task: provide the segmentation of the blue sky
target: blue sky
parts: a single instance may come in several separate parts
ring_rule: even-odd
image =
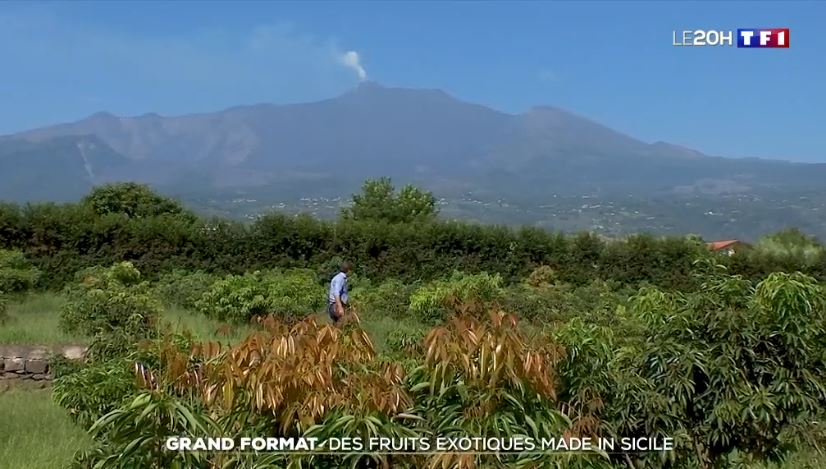
[[[0,134],[72,120],[103,110],[124,116],[155,112],[166,115],[211,111],[242,104],[303,102],[335,96],[357,85],[361,69],[369,78],[389,86],[441,88],[457,97],[508,112],[522,112],[535,105],[553,105],[573,111],[645,141],[669,141],[716,155],[765,157],[826,162],[826,33],[826,2],[483,2],[382,2],[270,2],[2,3],[0,16]],[[791,48],[782,50],[746,50],[733,47],[673,47],[671,31],[686,29],[732,29],[752,27],[790,27]]]

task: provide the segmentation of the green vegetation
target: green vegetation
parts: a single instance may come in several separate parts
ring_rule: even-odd
[[[71,460],[77,450],[86,448],[93,442],[83,429],[72,422],[66,414],[65,410],[53,403],[49,390],[12,389],[4,391],[0,390],[0,406],[3,410],[0,428],[0,466],[5,468],[24,469],[64,468]]]
[[[755,250],[767,257],[775,259],[786,260],[790,260],[798,265],[811,265],[815,264],[823,257],[824,251],[824,247],[816,238],[808,236],[796,229],[788,229],[762,238],[755,246]]]
[[[73,333],[65,332],[60,326],[60,312],[65,306],[67,301],[65,296],[51,292],[37,292],[7,301],[8,318],[0,329],[0,344],[34,345],[88,344],[91,338],[79,332]],[[256,328],[245,324],[230,324],[209,318],[190,309],[185,309],[176,305],[165,305],[158,326],[160,330],[181,334],[188,333],[198,340],[209,341],[219,341],[223,343],[237,343]]]
[[[420,322],[427,324],[439,323],[449,318],[449,314],[466,313],[477,314],[492,306],[503,294],[501,287],[501,276],[484,273],[471,275],[454,272],[452,276],[448,279],[432,281],[415,291],[410,298],[410,310]]]
[[[421,220],[346,220],[332,226],[307,218],[267,217],[248,230],[229,224],[168,223],[165,232],[155,215],[122,217],[106,212],[98,223],[126,219],[148,230],[146,244],[168,248],[130,251],[140,258],[77,268],[63,286],[64,296],[40,294],[53,312],[59,312],[64,333],[87,337],[92,349],[83,363],[60,367],[53,397],[95,441],[74,458],[77,468],[255,467],[259,466],[333,468],[390,463],[386,455],[309,456],[166,452],[156,444],[164,436],[376,436],[593,437],[674,437],[674,452],[548,456],[436,454],[393,456],[392,468],[445,467],[467,469],[486,467],[535,468],[725,468],[815,464],[826,434],[826,298],[817,254],[811,255],[812,239],[780,235],[790,249],[769,251],[760,247],[731,257],[711,255],[697,239],[657,239],[643,235],[614,243],[586,233],[570,238],[527,229],[519,231]],[[350,278],[353,316],[334,327],[324,315],[325,283],[345,255],[359,259]],[[170,247],[195,253],[190,233],[211,237],[212,256],[171,268],[154,256]],[[10,304],[16,322],[34,300],[34,294]],[[344,247],[336,256],[322,257],[328,246]],[[252,256],[227,270],[220,263]],[[58,252],[39,259],[47,264],[65,255]],[[169,223],[176,214],[157,215]],[[399,264],[393,252],[411,262]]]
[[[78,458],[86,464],[119,458],[120,464],[147,467],[207,467],[210,463],[251,465],[253,456],[161,453],[149,443],[159,437],[183,432],[192,435],[226,434],[239,436],[263,433],[285,436],[400,436],[473,434],[483,436],[528,435],[539,439],[566,434],[578,436],[668,436],[676,439],[676,448],[665,461],[655,452],[624,455],[648,467],[730,467],[737,462],[781,462],[802,449],[819,445],[825,433],[820,423],[826,408],[826,368],[826,299],[822,286],[807,275],[776,273],[755,284],[712,263],[698,263],[693,271],[700,288],[689,293],[646,286],[625,297],[600,282],[578,287],[554,281],[547,269],[539,269],[517,286],[503,288],[497,275],[459,273],[416,287],[408,297],[407,317],[398,305],[405,289],[391,282],[364,293],[356,305],[365,322],[345,324],[342,329],[321,325],[310,309],[304,322],[270,313],[248,337],[228,348],[167,334],[102,357],[92,357],[86,366],[55,381],[55,396],[77,422],[95,434],[98,445]],[[298,271],[228,277],[213,284],[226,294],[258,288],[256,297],[266,298],[266,285],[294,275],[305,280],[292,287],[316,291],[310,272]],[[399,468],[433,464],[472,468],[491,463],[485,455],[468,459],[444,454],[401,458]],[[552,320],[541,311],[523,319],[501,312],[521,294],[548,300]],[[360,455],[339,458],[295,457],[312,467],[337,467],[358,462]],[[557,467],[558,457],[512,458],[507,467]],[[614,467],[626,460],[606,460],[594,455],[569,460],[568,467]],[[124,265],[98,270],[111,277],[141,278]],[[393,300],[395,317],[375,307],[380,296]],[[209,305],[215,294],[210,288],[196,304]],[[285,458],[268,454],[266,461],[277,464]],[[226,310],[248,311],[243,302]],[[247,313],[226,316],[244,322]],[[136,386],[133,364],[141,363]]]
[[[9,293],[24,291],[33,287],[39,276],[39,271],[31,266],[24,256],[23,252],[0,249],[0,292]]]
[[[410,223],[431,220],[435,217],[437,213],[435,196],[431,193],[410,185],[403,187],[397,194],[390,178],[382,178],[375,180],[369,180],[364,183],[360,194],[354,195],[351,207],[343,209],[341,214],[344,219],[359,220],[379,220],[394,223]]]
[[[129,348],[130,344],[156,336],[158,322],[161,316],[162,304],[151,295],[148,282],[141,281],[140,273],[130,262],[123,262],[107,268],[87,268],[79,274],[79,283],[66,288],[68,300],[61,313],[61,327],[63,331],[91,337],[91,344],[88,353],[100,358],[119,355]]]
[[[302,317],[323,307],[325,295],[324,288],[318,284],[314,272],[307,270],[292,270],[284,272],[256,272],[240,276],[231,275],[224,279],[216,281],[195,304],[196,309],[213,318],[224,321],[248,322],[255,317],[272,314],[282,318]]]
[[[166,215],[180,216],[194,218],[192,214],[187,212],[180,203],[166,197],[161,196],[154,192],[146,185],[134,183],[119,183],[117,184],[109,184],[93,188],[89,195],[83,198],[81,204],[88,207],[96,214],[102,216],[113,214],[119,216],[125,216],[129,218],[142,218]]]
[[[343,218],[335,222],[272,213],[249,223],[194,218],[189,213],[176,213],[174,209],[140,209],[141,216],[132,216],[136,209],[116,204],[105,210],[82,204],[57,204],[3,205],[0,214],[0,246],[22,252],[26,260],[41,271],[38,286],[58,288],[73,281],[76,272],[89,267],[110,265],[127,259],[150,280],[177,270],[224,275],[297,267],[318,270],[336,258],[345,258],[355,265],[360,275],[378,282],[394,279],[410,282],[435,280],[456,269],[470,274],[484,272],[501,275],[505,285],[519,282],[540,265],[552,269],[557,281],[581,285],[598,279],[636,286],[647,283],[670,289],[690,290],[698,287],[692,276],[692,261],[709,254],[700,241],[690,238],[657,238],[645,234],[610,241],[588,233],[570,236],[529,227],[515,229],[427,219],[410,223],[401,222],[388,213],[359,218]],[[775,271],[801,271],[821,280],[826,279],[826,252],[809,249],[806,263],[797,262],[794,257],[770,255],[758,248],[724,261],[732,272],[756,281]],[[134,189],[129,186],[117,190],[124,192]],[[123,212],[110,211],[120,206]]]
[[[202,271],[190,272],[179,269],[162,275],[154,288],[156,296],[167,304],[173,305],[189,309],[194,309],[198,300],[206,293],[219,278],[217,275],[206,273]]]
[[[51,345],[82,343],[86,340],[82,335],[63,332],[59,327],[60,318],[59,312],[65,304],[65,297],[51,292],[41,292],[39,293],[31,293],[18,299],[7,301],[8,318],[0,329],[0,344],[28,344]]]
[[[166,307],[162,314],[161,329],[172,333],[184,335],[189,333],[195,340],[235,344],[241,341],[256,329],[252,324],[225,323],[205,316],[192,310],[182,308],[178,306],[172,305]]]

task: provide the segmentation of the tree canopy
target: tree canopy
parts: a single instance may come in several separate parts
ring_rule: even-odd
[[[363,220],[382,220],[397,223],[406,223],[435,218],[437,211],[435,198],[431,192],[423,190],[412,185],[407,185],[397,192],[390,178],[371,179],[364,182],[361,193],[353,195],[352,206],[342,210],[342,217],[346,219]]]
[[[83,204],[89,207],[100,216],[111,213],[122,213],[131,218],[143,218],[165,214],[177,214],[192,216],[178,201],[160,195],[153,191],[149,186],[130,182],[124,183],[113,183],[95,187],[83,200]]]

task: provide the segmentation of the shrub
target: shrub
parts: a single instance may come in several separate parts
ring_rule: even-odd
[[[66,357],[61,353],[52,353],[49,358],[49,370],[55,380],[56,379],[70,375],[83,369],[85,364],[83,359],[70,359]]]
[[[266,291],[264,287],[261,272],[251,274],[237,275],[230,275],[214,283],[200,299],[195,302],[196,308],[207,316],[223,321],[229,320],[242,321],[247,321],[254,316],[265,315],[269,310]]]
[[[154,289],[154,293],[162,300],[168,304],[180,306],[189,309],[194,309],[196,304],[219,278],[218,276],[201,271],[189,272],[181,269],[177,269],[169,273],[162,275],[158,281]]]
[[[221,320],[240,321],[248,321],[255,316],[274,314],[284,319],[304,316],[323,307],[325,295],[324,288],[318,285],[314,271],[296,269],[283,272],[257,272],[240,275],[231,275],[214,283],[196,304],[196,308],[208,316]]]
[[[526,282],[529,286],[540,288],[549,286],[556,282],[558,277],[554,269],[547,265],[543,265],[534,269],[526,280]]]
[[[364,285],[359,287],[351,296],[354,304],[360,312],[377,317],[404,318],[409,315],[410,299],[417,286],[413,283],[409,283],[396,279],[391,279],[376,286]]]
[[[553,295],[556,291],[540,291],[529,286],[520,284],[509,287],[505,290],[502,302],[502,308],[507,311],[517,315],[522,320],[533,322],[535,321],[548,322],[560,320],[562,316],[560,313],[560,295]]]
[[[324,288],[319,288],[315,282],[312,271],[304,270],[291,270],[268,277],[264,280],[270,304],[271,310],[282,317],[301,317],[318,310],[325,304],[326,293]]]
[[[150,294],[149,283],[140,281],[140,272],[126,261],[107,268],[90,268],[79,274],[79,283],[66,289],[68,299],[61,313],[61,326],[65,331],[83,334],[94,338],[92,349],[100,352],[107,351],[120,353],[130,345],[142,339],[152,337],[156,331],[155,326],[162,311],[161,304]]]
[[[336,256],[318,265],[316,269],[317,278],[319,285],[326,285],[330,283],[331,278],[340,272],[341,265],[344,263],[344,259],[340,256]]]
[[[521,318],[534,322],[546,323],[558,321],[566,321],[579,317],[589,321],[608,325],[613,322],[616,309],[627,295],[617,290],[617,286],[599,280],[595,280],[589,283],[579,286],[561,283],[539,287],[533,287],[526,284],[513,285],[505,290],[502,306],[506,311],[515,313]]]
[[[503,292],[501,285],[502,281],[500,275],[492,275],[485,273],[471,275],[455,272],[449,279],[434,281],[418,289],[410,297],[410,311],[421,321],[427,323],[434,323],[446,319],[448,315],[460,313],[482,314],[486,311],[497,301],[501,299]]]
[[[390,353],[394,353],[400,356],[415,356],[422,355],[424,351],[424,339],[427,333],[427,329],[420,327],[408,327],[399,328],[394,330],[389,334],[386,342],[387,348]]]
[[[125,393],[126,401],[96,422],[91,430],[102,443],[99,449],[84,456],[85,468],[114,459],[120,467],[287,467],[309,467],[323,469],[346,467],[363,467],[365,456],[358,454],[343,456],[286,456],[275,454],[259,454],[166,451],[157,442],[170,435],[243,437],[265,434],[280,437],[376,437],[381,436],[414,437],[418,434],[406,424],[412,403],[404,387],[404,371],[399,364],[378,361],[367,335],[355,323],[345,328],[318,324],[312,316],[294,326],[269,318],[264,321],[262,329],[231,349],[224,349],[216,344],[197,344],[186,349],[161,343],[154,364],[140,371],[138,393]],[[387,455],[376,455],[376,459],[387,461]]]
[[[502,275],[508,282],[528,276],[536,266],[551,266],[559,280],[581,286],[597,278],[638,286],[644,282],[671,289],[693,290],[691,262],[710,253],[697,239],[634,236],[608,242],[588,232],[573,237],[525,226],[519,230],[452,221],[426,220],[391,222],[383,215],[362,220],[342,219],[335,222],[318,220],[308,215],[296,217],[273,212],[250,224],[217,219],[197,220],[173,201],[146,192],[145,188],[122,186],[94,190],[84,202],[76,204],[37,203],[24,206],[0,204],[0,246],[23,250],[30,261],[44,273],[39,283],[45,286],[64,286],[77,270],[94,265],[106,265],[128,258],[149,278],[176,268],[221,273],[238,273],[258,269],[298,267],[320,269],[320,283],[328,282],[332,271],[322,264],[338,255],[358,265],[358,272],[373,279],[434,280],[455,269],[471,273],[485,271]],[[744,252],[727,260],[733,271],[757,280],[776,270],[801,271],[826,280],[826,251],[812,240],[797,240],[785,235],[776,240],[793,255],[763,255],[777,249],[756,249],[753,256]]]
[[[754,246],[755,253],[764,255],[768,257],[783,258],[793,259],[798,264],[809,265],[815,262],[818,257],[824,250],[823,246],[817,238],[808,236],[797,229],[787,229],[761,238]]]
[[[113,183],[93,188],[91,192],[83,198],[81,203],[90,208],[98,215],[120,214],[130,218],[144,218],[166,214],[170,214],[191,220],[195,219],[194,215],[184,209],[180,202],[160,195],[154,192],[149,186],[136,183],[129,182],[125,183]]]
[[[32,267],[25,258],[23,253],[19,251],[13,251],[0,249],[0,290],[9,293],[24,291],[32,288],[38,280],[40,273],[36,268]]]
[[[690,467],[719,467],[735,452],[755,461],[781,461],[800,439],[810,438],[826,405],[826,352],[820,344],[826,343],[826,308],[823,289],[810,277],[800,274],[774,273],[755,286],[737,276],[710,274],[701,279],[701,292],[683,294],[645,286],[616,317],[610,329],[574,319],[557,332],[558,339],[569,349],[567,363],[562,364],[565,399],[581,408],[579,415],[593,415],[606,421],[613,430],[622,436],[667,435],[677,438],[676,450],[669,456]],[[644,467],[665,467],[669,463],[654,455],[634,455]]]
[[[424,342],[426,353],[424,364],[410,376],[411,390],[416,403],[415,413],[423,417],[426,430],[431,435],[442,437],[465,435],[488,437],[529,436],[536,439],[558,437],[568,427],[564,417],[557,409],[556,366],[562,352],[553,342],[529,343],[519,331],[515,317],[497,313],[486,321],[465,317],[457,317],[443,326],[430,331]],[[522,455],[518,457],[505,455],[487,456],[444,453],[431,456],[428,464],[417,467],[453,467],[457,468],[492,467],[554,468],[560,463],[553,458]]]
[[[73,420],[87,429],[98,419],[107,413],[115,409],[129,396],[137,391],[134,377],[131,371],[131,362],[122,358],[90,364],[55,378],[53,385],[53,396],[56,403],[66,409]]]

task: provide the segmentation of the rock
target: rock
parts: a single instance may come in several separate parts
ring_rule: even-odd
[[[30,373],[37,374],[45,374],[48,368],[48,362],[44,359],[29,359],[25,365],[25,370]]]
[[[33,380],[42,380],[46,379],[46,375],[44,374],[33,374],[32,377]]]
[[[13,358],[6,358],[4,361],[4,370],[6,373],[25,369],[24,368],[24,362],[23,358],[19,357],[15,357]]]
[[[85,355],[86,348],[79,346],[71,346],[63,348],[63,356],[68,359],[75,360],[82,359]]]
[[[10,358],[15,357],[24,357],[28,356],[28,353],[31,347],[14,345],[12,346],[4,346],[0,345],[0,357]]]
[[[30,360],[46,360],[48,357],[48,351],[44,349],[31,349],[26,357]]]
[[[4,373],[3,378],[6,379],[16,379],[20,377],[21,376],[15,373],[10,373],[6,372],[8,373]]]

